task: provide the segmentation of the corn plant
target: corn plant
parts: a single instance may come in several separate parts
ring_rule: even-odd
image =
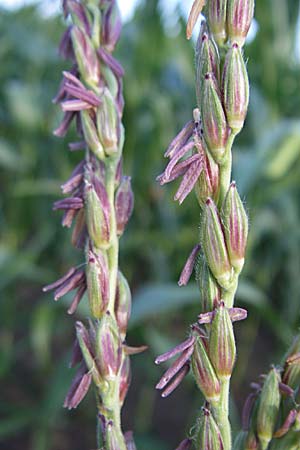
[[[200,225],[195,245],[184,267],[179,280],[180,287],[187,284],[194,269],[200,291],[200,313],[195,323],[191,326],[190,335],[184,342],[156,359],[157,365],[180,353],[180,355],[163,376],[156,387],[161,390],[164,398],[175,389],[191,368],[197,384],[205,399],[205,403],[197,422],[193,438],[197,449],[219,449],[230,450],[232,446],[231,428],[229,420],[229,396],[230,380],[236,357],[236,349],[233,322],[247,318],[247,311],[234,306],[234,299],[239,279],[244,263],[248,231],[248,218],[235,182],[231,180],[232,162],[232,148],[236,136],[243,128],[249,101],[249,82],[242,49],[250,26],[254,11],[254,1],[226,0],[208,0],[205,10],[206,20],[202,22],[196,50],[196,89],[197,105],[190,120],[171,143],[164,155],[170,159],[166,169],[158,178],[161,185],[183,177],[174,198],[182,203],[191,191],[195,191],[200,209]],[[191,37],[192,32],[205,3],[203,0],[195,0],[188,20],[187,37]],[[183,449],[191,447],[192,441],[188,438],[178,447]]]
[[[300,446],[299,384],[300,378],[300,340],[297,336],[284,359],[282,366],[273,366],[267,374],[260,377],[259,382],[250,384],[253,390],[246,400],[242,417],[243,429],[237,436],[233,445],[229,417],[229,397],[230,381],[236,358],[236,347],[233,325],[235,321],[247,319],[247,311],[234,306],[234,300],[240,274],[244,264],[248,231],[248,218],[235,182],[231,180],[232,162],[232,148],[236,136],[243,128],[249,101],[249,82],[242,49],[250,27],[254,11],[254,0],[208,0],[204,11],[206,18],[201,24],[196,50],[196,87],[197,107],[193,112],[193,117],[172,141],[165,154],[170,160],[165,170],[158,178],[161,185],[183,177],[174,198],[182,203],[189,193],[194,189],[200,209],[200,222],[198,239],[182,271],[178,285],[183,286],[187,284],[194,269],[200,292],[200,313],[195,323],[191,325],[188,339],[157,358],[155,363],[159,364],[179,355],[155,387],[162,391],[162,397],[166,397],[176,388],[191,369],[205,402],[189,437],[181,442],[176,450],[187,450],[194,446],[198,450],[298,450]],[[187,23],[187,38],[189,39],[205,4],[205,0],[195,0]]]
[[[131,295],[128,282],[118,267],[119,242],[133,209],[133,197],[130,178],[122,174],[122,152],[124,141],[122,118],[124,104],[122,92],[123,68],[112,54],[120,35],[121,25],[118,8],[115,0],[64,0],[63,7],[65,18],[69,18],[71,23],[62,38],[60,48],[61,55],[71,60],[71,70],[63,72],[63,79],[58,93],[54,101],[60,105],[64,113],[62,122],[53,134],[64,137],[70,125],[75,121],[79,140],[69,144],[70,151],[84,151],[84,158],[76,167],[70,177],[62,186],[62,192],[68,196],[54,203],[54,209],[64,211],[62,225],[69,228],[74,224],[72,234],[72,244],[83,251],[84,260],[78,266],[74,266],[59,280],[45,287],[44,291],[55,290],[54,297],[56,301],[71,291],[76,291],[67,313],[74,314],[86,291],[89,304],[90,316],[87,327],[81,321],[76,321],[76,338],[70,367],[78,366],[78,370],[63,405],[69,409],[76,408],[88,392],[90,385],[94,385],[96,395],[98,432],[98,446],[110,450],[135,448],[131,432],[123,433],[121,426],[121,409],[130,383],[130,355],[139,352],[144,349],[130,347],[125,344],[126,331],[131,309]]]

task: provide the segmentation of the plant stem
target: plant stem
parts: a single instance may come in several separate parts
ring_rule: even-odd
[[[223,442],[224,450],[231,450],[232,447],[231,428],[228,416],[229,412],[229,394],[230,378],[221,380],[221,395],[219,401],[212,405],[213,410],[215,418],[218,424],[222,437]]]
[[[121,409],[119,399],[119,388],[120,384],[119,375],[113,379],[108,381],[109,385],[109,389],[106,393],[100,392],[99,397],[101,394],[102,402],[98,406],[99,413],[105,417],[107,421],[112,421],[114,426],[115,434],[115,438],[118,444],[118,450],[125,450],[127,449],[123,434],[121,428]],[[110,446],[106,438],[105,447],[106,450],[115,450],[115,445]]]
[[[238,284],[238,277],[235,273],[233,276],[233,279],[231,287],[227,290],[223,289],[222,292],[222,300],[224,301],[227,308],[232,308],[234,304],[234,299]]]
[[[114,306],[115,300],[117,279],[118,265],[119,243],[118,237],[116,233],[116,218],[114,205],[115,183],[117,164],[117,160],[111,160],[106,165],[106,188],[108,196],[111,209],[111,230],[112,238],[111,245],[108,251],[109,273],[109,290],[110,294],[108,308],[109,312],[113,317],[115,315],[114,310]]]
[[[223,162],[219,164],[220,176],[220,188],[218,204],[219,209],[221,208],[225,197],[229,187],[231,181],[232,163],[232,154],[231,150],[235,137],[235,133],[231,132],[226,146],[225,155]]]

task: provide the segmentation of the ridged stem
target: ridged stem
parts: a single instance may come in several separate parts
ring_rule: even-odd
[[[112,421],[114,427],[114,431],[115,439],[118,444],[118,450],[126,450],[127,448],[121,427],[121,406],[119,400],[119,376],[117,376],[114,381],[114,382],[109,384],[114,387],[105,393],[104,393],[102,388],[98,393],[101,400],[98,405],[99,414],[105,417],[106,421]],[[115,445],[110,446],[110,443],[106,440],[105,445],[106,443],[105,450],[115,450]]]
[[[110,295],[108,307],[108,310],[113,317],[114,315],[114,309],[116,290],[117,278],[118,266],[119,244],[119,240],[116,231],[116,217],[114,205],[115,189],[115,182],[117,166],[117,160],[111,160],[106,165],[106,190],[108,195],[111,211],[111,232],[112,236],[111,245],[108,251],[109,273],[109,289]]]
[[[231,427],[228,416],[229,414],[229,398],[230,378],[221,381],[221,393],[219,401],[214,404],[212,404],[212,408],[215,419],[219,427],[222,437],[223,442],[224,450],[231,450],[232,446]]]
[[[232,165],[232,153],[231,149],[235,138],[235,133],[231,132],[226,145],[226,149],[223,162],[219,165],[220,175],[220,187],[218,204],[219,210],[221,207],[229,187],[231,181]]]

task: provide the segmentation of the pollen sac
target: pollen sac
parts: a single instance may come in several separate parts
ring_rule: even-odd
[[[220,430],[211,412],[207,409],[203,408],[201,416],[199,420],[196,441],[196,448],[200,450],[223,450],[224,448]]]
[[[122,346],[117,324],[111,315],[107,312],[100,321],[97,329],[96,344],[96,355],[100,373],[104,379],[110,378],[114,379],[118,374],[121,366]]]
[[[195,343],[194,350],[191,361],[192,361],[192,368],[195,379],[199,388],[207,401],[213,403],[218,401],[220,397],[220,384],[208,355],[205,347],[200,336],[198,336]]]
[[[227,53],[223,70],[222,81],[222,86],[223,102],[228,124],[232,131],[236,134],[240,132],[243,127],[244,122],[247,112],[249,100],[249,82],[246,68],[242,53],[238,44],[234,43],[231,48]]]
[[[227,4],[227,0],[210,0],[208,3],[208,21],[209,27],[214,37],[214,38],[218,45],[222,46],[226,41],[227,34],[226,29],[226,22]]]
[[[237,190],[235,182],[232,182],[230,186],[224,201],[222,212],[222,217],[223,221],[225,238],[230,261],[231,264],[239,273],[243,267],[246,248],[248,233],[248,218],[242,202]]]
[[[227,13],[227,26],[228,38],[233,42],[237,42],[241,46],[243,46],[249,30],[253,16],[254,12],[254,0],[228,0]]]
[[[209,340],[209,355],[217,375],[220,380],[226,380],[231,376],[235,361],[236,355],[236,350],[235,341],[232,322],[227,308],[225,307],[223,302],[221,302],[219,307],[216,309],[215,316],[212,322]]]
[[[219,163],[223,162],[227,142],[229,134],[229,130],[226,119],[225,113],[222,105],[219,88],[215,76],[211,73],[207,73],[204,77],[201,90],[201,117],[202,121],[204,138],[210,152],[216,162]]]
[[[277,370],[274,367],[269,373],[266,378],[261,392],[260,397],[257,415],[257,435],[259,439],[260,443],[262,449],[267,449],[268,445],[272,438],[275,428],[278,417],[280,402],[281,398],[279,388],[280,376]]]
[[[226,289],[231,285],[231,275],[232,269],[230,264],[223,231],[222,226],[216,206],[212,200],[208,198],[203,213],[203,217],[201,227],[201,235],[204,254],[208,265],[213,275],[216,279],[220,286]]]

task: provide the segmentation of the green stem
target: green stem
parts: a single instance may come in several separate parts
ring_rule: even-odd
[[[231,150],[235,137],[235,133],[231,132],[226,146],[225,155],[223,161],[219,164],[220,178],[220,188],[218,204],[219,210],[222,205],[227,192],[231,181],[232,165],[232,154]]]
[[[109,300],[108,309],[111,315],[114,316],[114,309],[116,289],[117,282],[118,264],[119,246],[119,242],[118,237],[116,231],[116,218],[114,205],[115,187],[115,181],[117,162],[116,160],[112,160],[107,163],[106,168],[106,187],[110,205],[111,213],[111,221],[110,226],[112,238],[110,247],[108,250],[109,276],[109,288],[110,296]]]
[[[232,446],[231,427],[228,416],[229,414],[229,394],[230,378],[221,381],[221,394],[220,398],[218,402],[212,405],[214,416],[220,430],[222,437],[223,442],[224,450],[231,450]]]
[[[238,275],[235,274],[233,279],[231,287],[228,290],[222,289],[222,293],[221,297],[225,304],[227,308],[232,308],[234,304],[234,300],[238,284]]]
[[[121,408],[119,398],[119,392],[120,382],[119,375],[110,380],[107,380],[109,386],[108,390],[104,393],[102,389],[99,393],[99,397],[101,398],[101,403],[99,403],[98,408],[99,413],[105,417],[106,421],[111,421],[113,425],[114,431],[114,435],[117,442],[117,446],[118,450],[127,450],[127,448],[121,427]],[[105,441],[105,450],[115,450],[115,445],[111,448],[108,442],[107,437],[103,436]]]

